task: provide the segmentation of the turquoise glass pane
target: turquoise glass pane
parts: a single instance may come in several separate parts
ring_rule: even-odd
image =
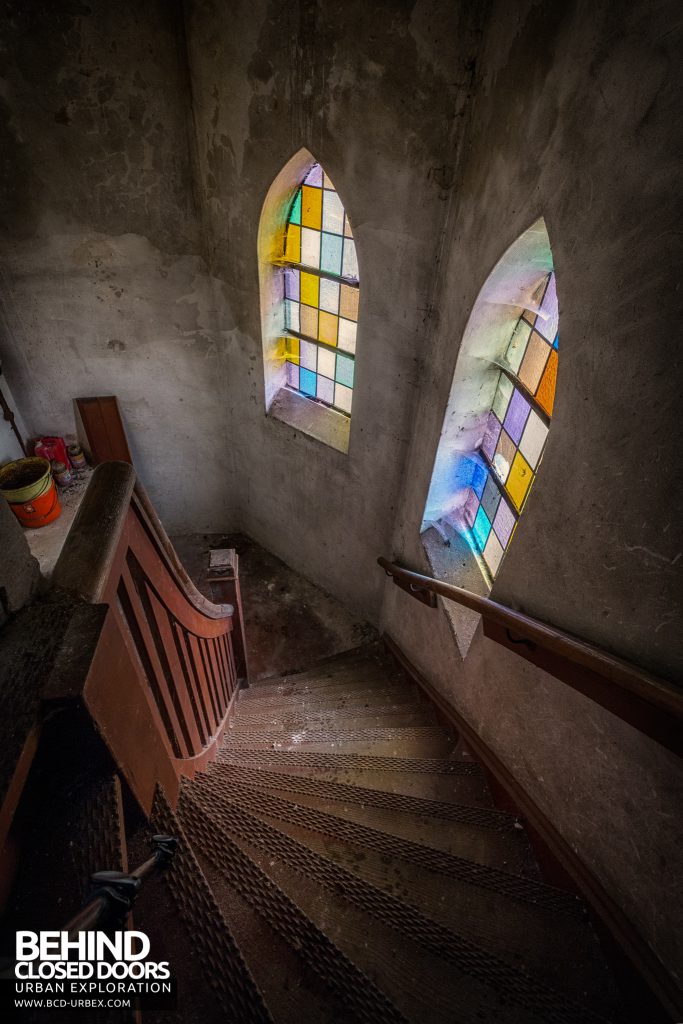
[[[483,508],[480,505],[473,527],[473,534],[478,547],[483,550],[488,539],[491,528],[491,524]]]
[[[300,225],[301,223],[301,217],[302,195],[300,188],[296,196],[290,212],[289,223]]]
[[[316,373],[302,367],[300,370],[300,377],[299,390],[303,393],[312,397],[315,397],[316,393]]]
[[[322,235],[321,258],[320,266],[322,270],[338,275],[341,275],[342,253],[342,246],[343,240],[341,236],[324,233]]]
[[[340,383],[350,388],[353,388],[354,366],[354,361],[351,357],[338,353],[337,358],[335,380]]]

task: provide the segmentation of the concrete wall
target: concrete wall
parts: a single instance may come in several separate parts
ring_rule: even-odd
[[[680,324],[679,292],[680,236],[677,232],[678,166],[672,141],[680,118],[672,4],[536,4],[521,2],[494,4],[482,52],[466,157],[450,207],[450,244],[438,303],[440,314],[422,383],[392,552],[416,568],[428,569],[418,532],[460,340],[477,294],[500,255],[539,215],[545,217],[553,253],[560,306],[560,362],[555,413],[543,465],[491,596],[595,642],[675,681],[683,665],[681,598],[683,508],[678,447],[682,365],[669,344]],[[676,920],[681,871],[681,766],[673,756],[571,690],[476,633],[464,662],[458,653],[452,622],[443,610],[431,612],[387,584],[383,625],[483,736],[624,909],[672,971],[681,969],[680,930]]]
[[[179,4],[163,0],[77,3],[7,2],[0,29],[3,59],[0,77],[0,349],[4,370],[30,434],[74,432],[73,396],[118,394],[138,467],[169,529],[223,529],[231,525],[230,450],[225,441],[223,409],[229,385],[227,368],[215,332],[213,286],[206,270],[192,168],[194,146],[183,25]]]

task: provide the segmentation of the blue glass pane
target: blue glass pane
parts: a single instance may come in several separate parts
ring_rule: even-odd
[[[342,251],[342,246],[343,240],[341,236],[324,233],[322,235],[321,258],[321,269],[337,275],[341,275]]]
[[[339,353],[337,356],[337,364],[335,377],[336,381],[350,388],[353,388],[354,366],[354,359]]]
[[[290,212],[289,223],[297,224],[301,224],[301,216],[302,194],[300,188],[296,196]]]
[[[478,498],[481,498],[487,479],[488,474],[486,468],[479,463],[474,463],[472,470],[472,478],[470,485]]]
[[[553,346],[556,350],[558,349],[559,337],[559,332],[555,337],[553,344]]]
[[[316,373],[302,367],[300,370],[300,381],[299,388],[301,392],[313,397],[316,395]]]
[[[480,505],[473,528],[474,537],[478,547],[483,551],[487,541],[491,528],[491,524],[483,508]]]

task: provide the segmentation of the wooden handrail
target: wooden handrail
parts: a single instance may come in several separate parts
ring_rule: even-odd
[[[677,753],[681,753],[683,734],[683,692],[670,683],[594,645],[530,616],[456,586],[413,571],[380,556],[378,563],[399,587],[424,601],[424,594],[436,595],[455,602],[482,615],[486,635],[553,674]]]
[[[109,462],[96,469],[51,578],[54,590],[107,609],[87,675],[74,692],[67,679],[43,693],[46,701],[82,700],[143,810],[150,811],[156,785],[160,783],[173,806],[182,775],[191,776],[214,756],[239,686],[233,641],[234,605],[212,603],[198,591],[181,564],[162,525],[129,463]]]

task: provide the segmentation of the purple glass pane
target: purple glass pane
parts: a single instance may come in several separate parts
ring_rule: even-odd
[[[323,183],[323,174],[322,167],[318,164],[314,164],[304,180],[306,185],[317,187],[322,187]]]
[[[530,408],[529,404],[518,390],[515,389],[511,398],[504,424],[506,430],[516,445],[519,444],[520,439],[529,414]]]
[[[299,270],[289,269],[284,270],[285,280],[285,294],[287,298],[299,301],[300,295],[300,274]]]
[[[500,423],[494,414],[490,412],[486,433],[482,442],[481,449],[488,458],[492,461],[500,433],[502,428]]]
[[[476,518],[477,512],[480,504],[479,499],[473,490],[469,488],[468,497],[465,506],[465,518],[468,525],[472,526]]]
[[[504,548],[506,547],[515,524],[515,518],[509,507],[505,501],[501,500],[496,515],[493,525],[494,530]]]

